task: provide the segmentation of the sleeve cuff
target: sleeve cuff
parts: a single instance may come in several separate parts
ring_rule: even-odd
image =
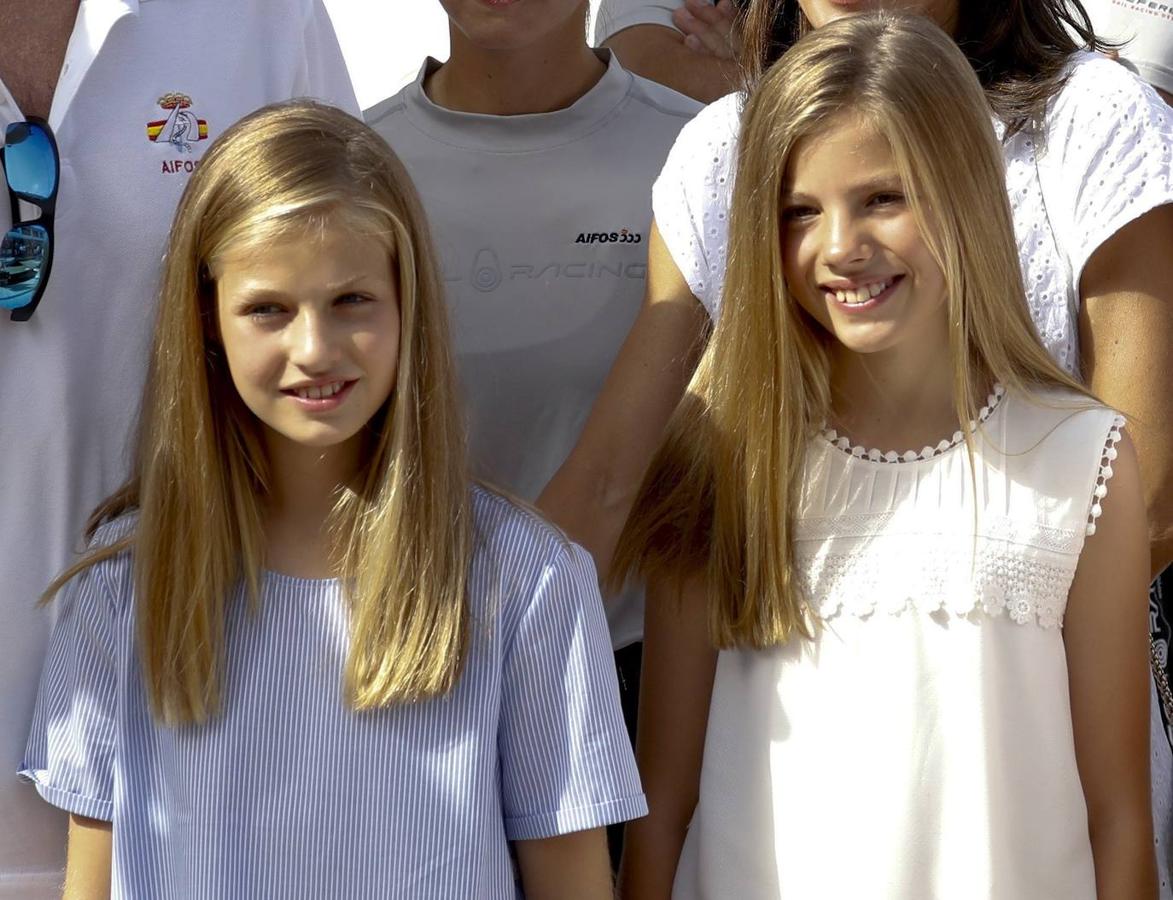
[[[54,786],[49,781],[49,771],[29,768],[23,768],[16,773],[23,779],[32,783],[41,797],[50,804],[70,813],[109,822],[113,820],[113,805],[111,801],[86,796]]]
[[[506,837],[510,840],[542,839],[627,821],[647,815],[647,807],[645,795],[641,793],[630,797],[587,806],[517,817],[507,817],[504,822]]]
[[[628,28],[639,25],[659,25],[677,31],[672,19],[672,9],[667,6],[649,6],[645,5],[636,10],[617,16],[608,16],[605,10],[600,10],[594,31],[595,45],[600,46],[611,37]]]

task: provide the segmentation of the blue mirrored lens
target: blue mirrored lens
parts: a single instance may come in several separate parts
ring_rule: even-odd
[[[51,141],[43,128],[33,123],[15,123],[7,127],[4,148],[4,164],[9,184],[14,191],[26,194],[35,199],[45,200],[52,196],[56,187],[56,174],[55,153]]]
[[[17,309],[29,304],[41,283],[49,244],[47,230],[37,225],[16,227],[8,232],[0,245],[0,308]]]

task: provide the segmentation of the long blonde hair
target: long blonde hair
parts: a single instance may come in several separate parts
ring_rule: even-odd
[[[339,110],[304,100],[264,107],[227,130],[210,148],[183,193],[170,234],[132,479],[94,512],[88,531],[132,509],[138,512],[128,536],[94,549],[50,586],[46,600],[79,571],[129,548],[132,553],[143,670],[154,711],[167,724],[203,722],[219,709],[227,606],[241,580],[255,609],[264,561],[261,509],[270,478],[259,423],[235,390],[217,335],[214,262],[227,249],[330,223],[384,241],[398,278],[401,330],[395,390],[365,431],[364,463],[355,483],[341,489],[330,523],[336,567],[351,607],[350,649],[345,671],[345,695],[358,710],[447,693],[460,673],[468,641],[466,586],[472,539],[466,460],[448,340],[446,308],[424,214],[408,175],[387,144],[365,125]]]
[[[767,647],[813,631],[793,571],[793,522],[811,436],[830,414],[828,335],[803,312],[787,288],[782,262],[780,201],[789,162],[798,141],[850,116],[874,126],[889,142],[920,230],[945,277],[955,409],[960,423],[977,419],[979,397],[974,386],[995,381],[1027,392],[1047,385],[1085,391],[1053,362],[1039,342],[1027,310],[1000,152],[980,84],[957,46],[926,18],[879,14],[843,18],[803,37],[765,76],[744,112],[730,224],[729,258],[720,319],[683,402],[675,412],[621,536],[610,579],[615,584],[632,575],[671,580],[701,576],[708,590],[710,635],[717,646]]]

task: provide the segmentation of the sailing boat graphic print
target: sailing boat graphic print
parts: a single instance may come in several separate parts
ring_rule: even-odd
[[[179,92],[169,92],[158,99],[158,105],[169,113],[165,119],[147,123],[147,137],[154,143],[169,143],[182,153],[192,153],[192,144],[207,139],[208,131],[207,122],[191,112],[192,100],[190,96]]]

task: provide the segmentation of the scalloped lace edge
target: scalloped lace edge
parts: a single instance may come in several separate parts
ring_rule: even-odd
[[[911,611],[925,613],[943,612],[960,618],[976,613],[997,617],[1004,614],[1017,624],[1035,623],[1044,629],[1061,627],[1076,561],[1073,557],[1067,564],[1053,564],[1015,554],[986,552],[974,560],[969,552],[960,550],[950,553],[938,553],[916,568],[889,554],[825,553],[797,560],[808,608],[823,621],[838,616],[866,617],[878,613],[897,615]]]
[[[1096,521],[1102,514],[1102,502],[1108,492],[1107,482],[1115,475],[1111,464],[1119,456],[1115,446],[1122,439],[1122,430],[1126,423],[1123,416],[1116,415],[1107,436],[1102,454],[1098,473],[1089,506],[1086,529],[1086,535],[1090,536],[1096,534]]]
[[[926,460],[942,454],[952,449],[964,440],[965,432],[957,430],[949,440],[942,440],[935,446],[926,446],[920,451],[909,450],[903,453],[892,451],[882,451],[876,448],[869,449],[861,445],[853,444],[847,436],[841,435],[833,429],[827,427],[820,429],[821,436],[836,449],[857,458],[865,458],[875,462],[904,463]],[[975,433],[980,425],[986,421],[997,407],[1005,393],[1004,387],[1000,384],[995,384],[992,393],[988,395],[985,406],[979,411],[978,418],[968,423],[967,430],[970,434]]]

